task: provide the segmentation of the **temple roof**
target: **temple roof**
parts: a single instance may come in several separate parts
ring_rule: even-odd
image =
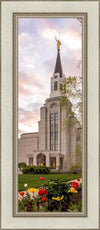
[[[62,68],[60,56],[60,51],[58,50],[56,62],[54,73],[60,73],[60,77],[62,77],[62,72],[63,74],[62,69]]]

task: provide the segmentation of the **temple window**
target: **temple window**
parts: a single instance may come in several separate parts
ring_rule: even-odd
[[[54,119],[55,133],[55,150],[58,150],[58,113],[55,113],[55,117],[54,118],[56,119]]]
[[[54,91],[58,90],[58,82],[56,80],[54,83]]]
[[[33,165],[33,157],[29,157],[29,164],[30,166]]]
[[[50,150],[53,150],[53,143],[54,145],[53,138],[53,118],[54,116],[52,112],[50,115]]]

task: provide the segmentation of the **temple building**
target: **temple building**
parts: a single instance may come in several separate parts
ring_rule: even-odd
[[[44,165],[48,166],[52,169],[59,170],[70,170],[72,164],[77,164],[77,159],[74,155],[77,144],[81,145],[82,139],[82,129],[81,125],[77,119],[69,113],[68,115],[65,108],[61,107],[60,103],[61,92],[60,87],[63,83],[66,78],[64,74],[63,74],[60,56],[60,43],[57,43],[57,57],[54,72],[51,78],[51,86],[49,98],[45,99],[45,103],[40,109],[40,120],[38,123],[39,131],[34,133],[26,133],[22,134],[20,139],[18,139],[18,162],[24,162],[28,165],[39,165],[43,166]],[[72,106],[70,101],[66,104],[71,112]],[[67,122],[66,128],[63,128],[63,123],[65,119]],[[75,121],[74,125],[70,125],[73,119]]]

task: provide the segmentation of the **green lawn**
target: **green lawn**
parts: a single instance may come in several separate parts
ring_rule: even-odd
[[[67,181],[80,178],[83,176],[80,174],[76,175],[78,174],[44,174],[46,175],[40,174],[29,175],[21,174],[23,175],[18,175],[18,190],[20,191],[25,190],[24,185],[25,183],[28,184],[28,188],[35,188],[33,187],[37,188],[42,186],[47,183],[50,179],[54,179],[57,178],[61,180],[66,179],[66,181]],[[41,182],[40,177],[44,177],[45,179],[42,181]]]

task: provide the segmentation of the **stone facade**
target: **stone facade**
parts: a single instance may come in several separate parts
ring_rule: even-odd
[[[51,78],[51,90],[49,98],[46,99],[44,106],[40,108],[40,121],[38,122],[39,130],[37,133],[28,133],[22,134],[20,139],[18,139],[18,162],[26,162],[27,165],[44,165],[49,166],[53,169],[57,169],[55,170],[62,169],[69,170],[72,164],[76,164],[77,162],[75,157],[72,157],[75,152],[76,145],[79,144],[81,145],[82,137],[82,128],[80,124],[75,117],[71,117],[69,113],[67,116],[66,108],[62,109],[60,105],[59,100],[61,96],[59,86],[60,88],[60,84],[63,84],[64,79],[66,79],[65,75],[61,73],[63,72],[62,71],[60,59],[60,52],[58,51],[55,70],[53,75]],[[67,122],[67,126],[63,129],[63,123],[65,119]],[[74,126],[69,125],[73,119],[75,122]],[[65,105],[69,107],[70,107],[70,111],[71,109],[71,103],[69,102]],[[60,67],[61,71],[57,72],[58,65],[60,62]]]

